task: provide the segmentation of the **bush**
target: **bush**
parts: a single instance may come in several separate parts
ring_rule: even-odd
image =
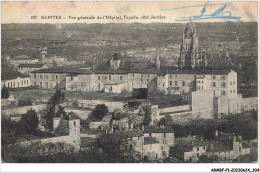
[[[21,99],[18,101],[18,105],[23,106],[31,106],[32,105],[32,101],[29,97],[28,99]]]
[[[97,120],[102,120],[102,119],[108,112],[108,107],[104,104],[98,104],[93,111],[92,110],[91,116]]]
[[[39,123],[37,115],[35,111],[35,110],[30,109],[26,114],[22,115],[22,117],[19,123],[19,127],[17,132],[20,134],[33,134],[35,133]]]
[[[9,98],[9,93],[8,89],[4,86],[2,90],[1,91],[1,98],[5,98],[5,99]]]

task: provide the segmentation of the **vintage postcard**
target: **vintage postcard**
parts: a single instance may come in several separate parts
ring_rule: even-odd
[[[107,2],[75,1],[71,2],[37,1],[3,1],[1,5],[1,147],[1,160],[5,171],[14,170],[16,166],[8,163],[96,163],[95,171],[109,171],[117,170],[117,165],[120,171],[166,171],[253,172],[259,172],[258,159],[258,1],[183,1],[171,2],[167,1],[153,2]],[[69,171],[71,167],[59,165],[62,171]],[[132,163],[126,165],[127,169],[115,163]],[[41,165],[43,170],[48,169],[56,164],[49,164],[50,167]],[[34,169],[27,167],[16,171]],[[113,169],[106,164],[100,163],[112,163]],[[140,167],[146,167],[142,170],[136,170]]]

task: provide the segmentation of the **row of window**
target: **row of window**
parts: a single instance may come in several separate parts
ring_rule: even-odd
[[[112,80],[112,76],[110,74],[108,77],[108,80]],[[119,80],[123,80],[123,76],[119,76]],[[100,80],[101,80],[101,76],[98,76],[97,79]],[[106,80],[106,77],[105,78]]]
[[[173,85],[172,81],[169,81],[169,86],[173,86]],[[175,86],[178,86],[178,81],[174,81]],[[185,81],[183,81],[182,84],[182,86],[185,86]]]
[[[48,75],[40,75],[39,74],[38,79],[44,79],[42,78],[47,79],[48,79]],[[34,79],[37,79],[37,75],[35,73],[34,75]],[[55,79],[59,79],[59,76],[57,75],[55,75]]]
[[[28,86],[29,85],[29,81],[28,80],[24,80],[22,81],[21,82],[21,86],[25,86],[24,85]],[[8,87],[16,87],[16,83],[16,82],[11,82],[9,83],[8,81],[7,86]],[[17,86],[20,87],[20,82],[17,82],[18,86],[17,84]]]
[[[221,80],[226,80],[226,76],[221,76]],[[211,77],[214,81],[216,78],[216,76],[214,75]]]

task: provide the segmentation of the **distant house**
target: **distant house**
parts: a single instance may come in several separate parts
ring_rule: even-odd
[[[146,137],[144,137],[144,146],[143,155],[148,157],[148,159],[152,160],[157,159],[162,157],[161,146],[161,145],[158,139],[154,138],[150,136]]]
[[[18,57],[12,58],[10,59],[10,63],[15,67],[17,67],[21,64],[35,64],[39,62],[39,60],[35,58],[32,58],[28,56],[20,56]]]
[[[17,68],[19,72],[23,73],[24,74],[31,75],[31,73],[32,71],[46,68],[48,67],[44,64],[19,64]]]
[[[166,126],[160,125],[162,126],[142,126],[142,130],[144,134],[145,140],[145,145],[149,145],[150,146],[145,146],[145,153],[148,158],[152,159],[157,157],[158,158],[165,158],[169,156],[169,153],[170,147],[174,146],[174,132],[171,126]],[[159,147],[159,152],[158,149],[158,145]]]
[[[30,80],[30,76],[26,75],[16,71],[11,71],[7,73],[2,73],[1,76],[1,87],[3,88],[4,86],[8,88],[16,88],[29,87],[31,85]]]
[[[243,141],[241,136],[233,135],[235,134],[226,133],[222,133],[222,131],[219,135],[216,131],[216,136],[214,140],[209,141],[205,141],[200,138],[195,138],[181,139],[183,138],[176,139],[176,145],[174,150],[175,156],[176,157],[182,160],[187,161],[195,162],[198,161],[201,155],[212,156],[214,155],[218,157],[218,161],[222,162],[229,161],[236,159],[238,156],[251,153],[250,152],[250,144],[245,141]]]

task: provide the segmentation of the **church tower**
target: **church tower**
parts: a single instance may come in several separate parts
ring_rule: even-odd
[[[183,32],[182,44],[181,45],[179,62],[178,67],[182,69],[190,69],[201,68],[203,63],[202,60],[200,53],[199,44],[199,39],[197,35],[195,25],[190,21],[186,26]]]

